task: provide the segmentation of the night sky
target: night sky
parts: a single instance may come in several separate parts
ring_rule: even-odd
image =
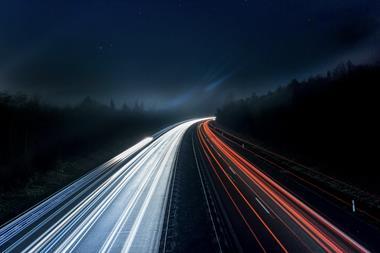
[[[77,103],[88,95],[106,103],[112,98],[119,107],[124,101],[132,105],[136,100],[144,101],[146,108],[170,109],[183,107],[194,110],[210,111],[228,99],[247,96],[253,92],[263,93],[294,78],[305,78],[312,74],[323,72],[342,61],[351,60],[355,63],[378,61],[380,53],[380,0],[322,0],[316,1],[294,0],[200,0],[196,1],[184,0],[161,1],[95,0],[91,1],[49,0],[3,0],[0,4],[0,90],[6,90],[12,93],[21,92],[41,97],[45,101],[61,105]]]

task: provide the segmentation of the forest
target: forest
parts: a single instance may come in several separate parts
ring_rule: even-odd
[[[87,96],[79,105],[62,107],[42,103],[39,99],[21,94],[9,94],[5,92],[0,92],[0,116],[1,120],[0,129],[0,190],[5,191],[21,187],[36,173],[43,173],[55,168],[57,162],[88,155],[116,140],[126,140],[132,138],[137,139],[152,134],[173,121],[172,116],[165,116],[156,112],[144,110],[143,105],[137,102],[131,110],[125,103],[120,109],[115,108],[115,103],[111,100],[109,105],[105,105]]]
[[[227,103],[218,109],[216,116],[219,125],[252,140],[257,143],[283,154],[345,181],[378,194],[378,167],[376,159],[378,155],[376,149],[378,137],[379,98],[378,87],[380,83],[380,64],[362,65],[354,65],[350,62],[340,64],[334,69],[323,75],[317,75],[304,80],[293,80],[288,84],[262,95],[253,94],[249,97]]]

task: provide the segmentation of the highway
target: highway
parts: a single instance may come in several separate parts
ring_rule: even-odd
[[[226,134],[212,126],[212,117],[176,123],[141,141],[12,220],[0,228],[0,252],[185,252],[194,250],[212,252],[374,252],[380,251],[379,230],[348,211],[338,204],[339,200],[327,194],[325,190],[309,184],[291,174],[290,170],[277,168],[271,158],[262,156],[228,138]]]
[[[7,252],[157,252],[159,249],[172,172],[176,162],[178,150],[183,136],[187,129],[203,119],[197,119],[180,123],[166,129],[153,137],[146,138],[121,154],[95,169],[91,172],[1,227],[0,232],[0,252]]]
[[[213,192],[209,197],[210,201],[218,203],[218,209],[211,214],[215,220],[224,220],[224,227],[216,229],[220,241],[231,240],[233,245],[225,245],[226,251],[259,252],[373,252],[379,251],[379,231],[370,225],[364,223],[315,191],[282,171],[276,170],[268,162],[254,163],[236,151],[239,147],[231,143],[218,132],[210,126],[210,120],[199,124],[196,134],[197,157],[204,173],[203,177]]]

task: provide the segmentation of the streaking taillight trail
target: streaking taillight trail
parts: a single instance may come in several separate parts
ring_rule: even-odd
[[[225,143],[211,130],[209,125],[210,121],[201,124],[198,130],[198,135],[203,149],[213,168],[214,172],[236,208],[240,209],[236,204],[236,200],[232,198],[231,189],[235,190],[235,196],[239,196],[266,229],[271,237],[279,246],[282,251],[287,252],[287,246],[265,220],[255,209],[252,204],[252,198],[241,190],[242,185],[247,186],[254,185],[256,190],[250,189],[252,193],[262,196],[263,203],[268,202],[268,207],[286,228],[294,234],[295,238],[308,246],[291,228],[296,226],[304,232],[308,236],[308,240],[313,240],[324,252],[369,252],[367,249],[329,221],[324,217],[282,186],[263,171],[250,163]],[[235,177],[239,179],[239,182],[235,182],[228,173],[225,167],[234,166]],[[253,230],[252,232],[256,240],[258,240]],[[245,221],[246,219],[242,213],[242,217]],[[251,225],[246,222],[247,227]],[[222,179],[220,175],[225,175]],[[273,209],[269,207],[273,204]]]

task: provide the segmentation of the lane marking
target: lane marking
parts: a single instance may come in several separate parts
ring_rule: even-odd
[[[270,215],[270,212],[269,211],[260,200],[256,197],[255,198],[256,200],[265,211]]]
[[[213,227],[214,232],[216,237],[220,252],[223,252],[221,246],[219,237],[217,233],[215,224],[214,220],[212,216],[210,205],[207,197],[207,193],[206,192],[204,183],[201,174],[198,161],[198,157],[197,157],[194,145],[194,132],[192,135],[192,146],[196,164],[202,187],[203,193],[206,200],[206,202],[209,213]]]

